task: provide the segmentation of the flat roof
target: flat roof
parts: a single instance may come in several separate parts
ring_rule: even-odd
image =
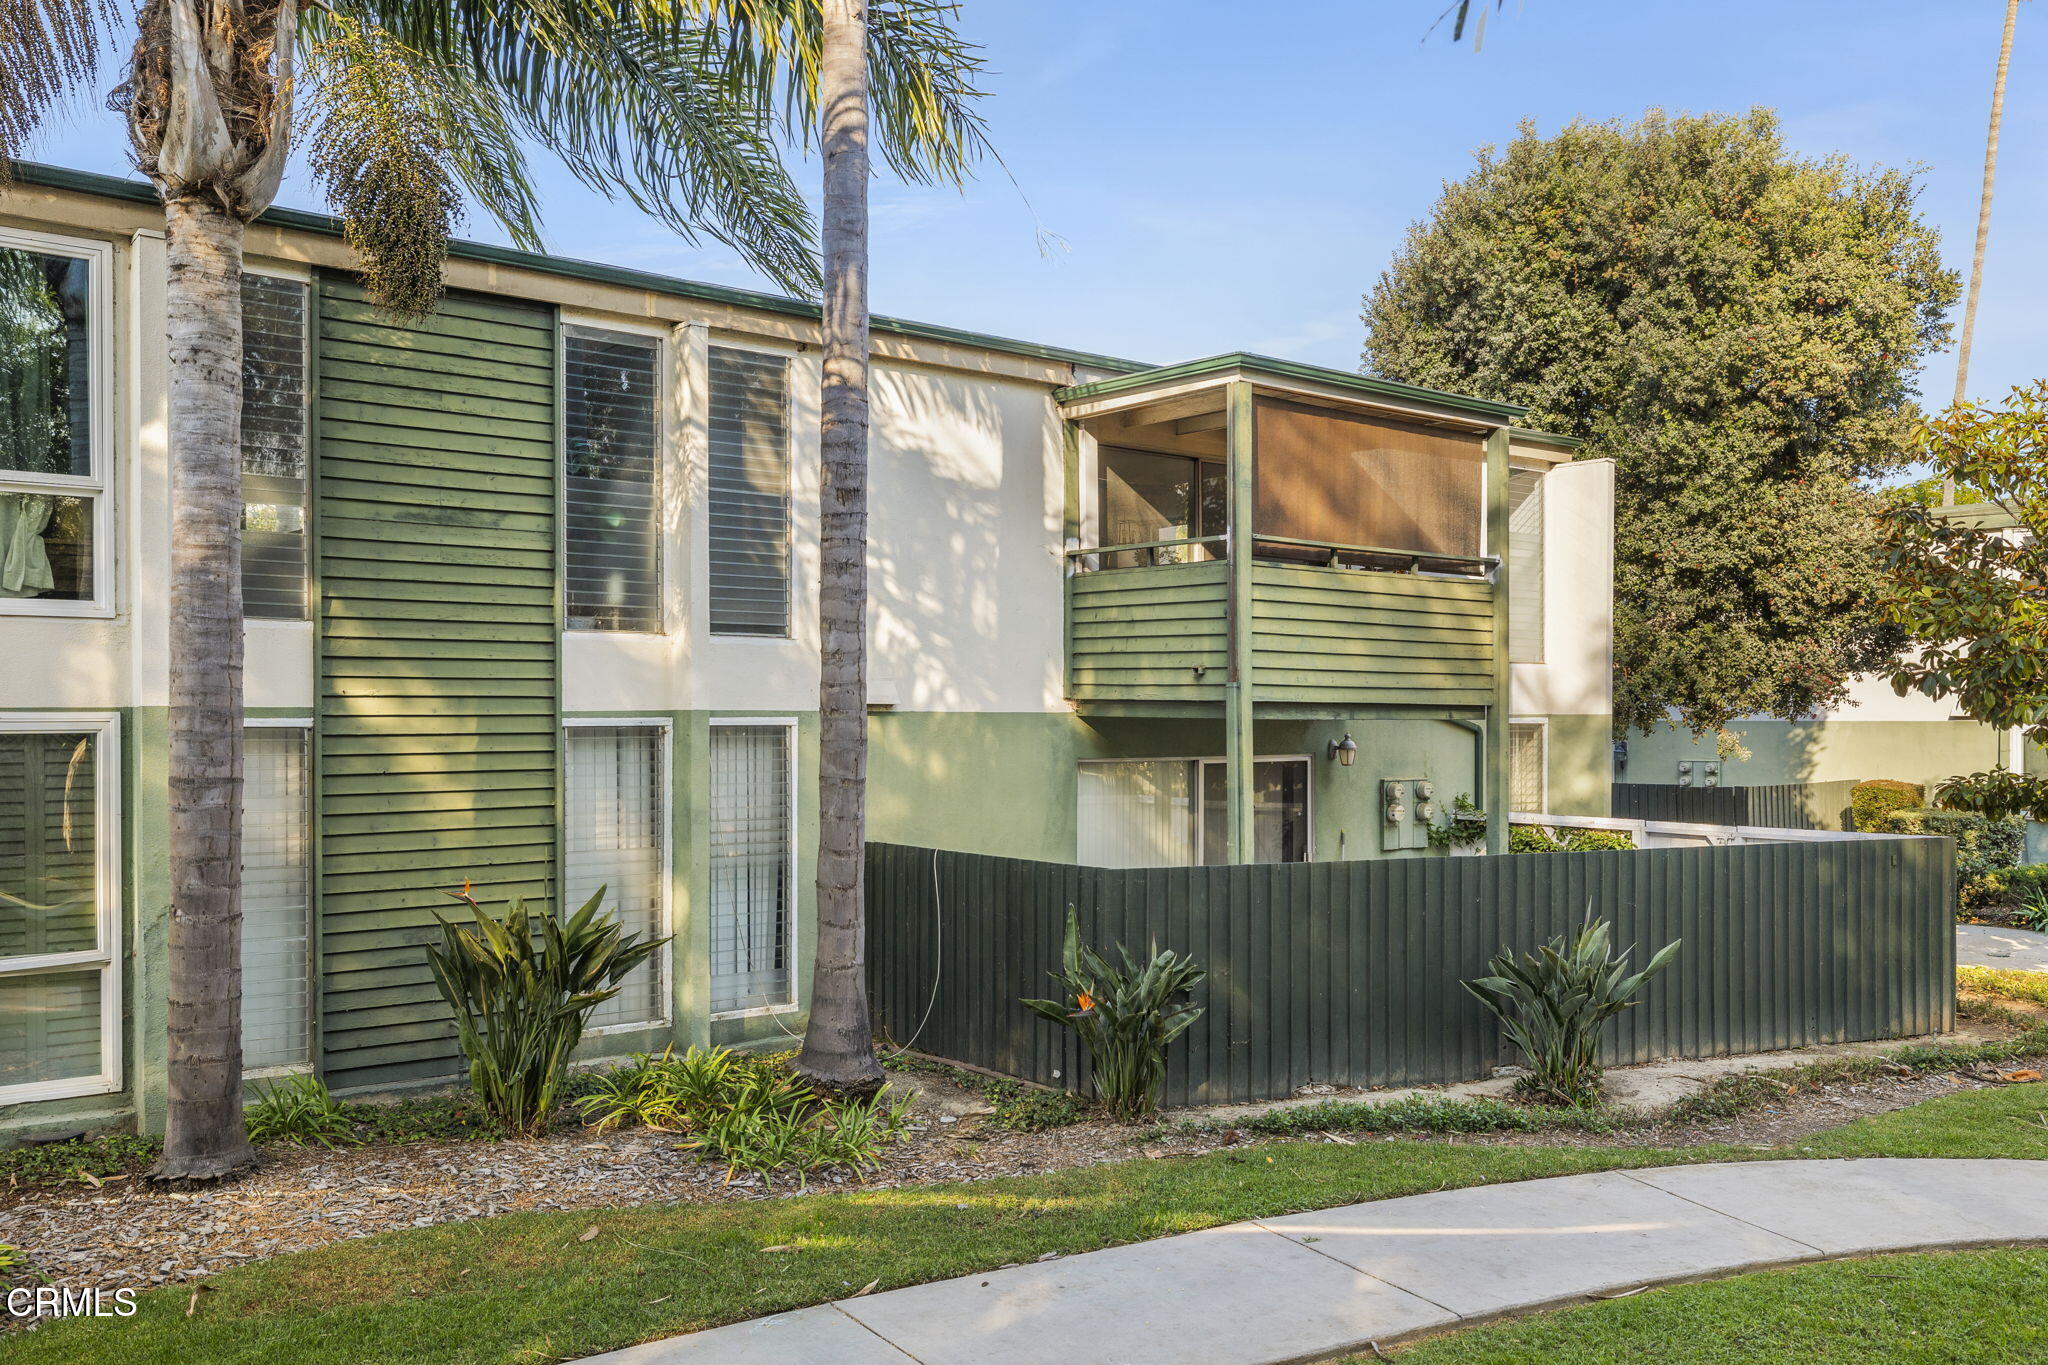
[[[1137,393],[1157,386],[1232,374],[1268,377],[1278,381],[1316,384],[1368,397],[1437,408],[1495,425],[1510,424],[1528,411],[1524,406],[1455,394],[1334,369],[1245,352],[1232,352],[1063,388],[1055,392],[1055,400],[1064,404]],[[1569,443],[1571,438],[1540,437],[1537,433],[1525,432],[1530,438]]]

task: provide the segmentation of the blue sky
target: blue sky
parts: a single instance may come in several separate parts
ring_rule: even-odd
[[[1632,117],[1652,106],[1689,111],[1777,108],[1796,150],[1923,170],[1923,203],[1953,267],[1967,269],[2003,0],[1509,0],[1478,51],[1424,35],[1443,0],[1308,0],[1266,5],[1187,0],[966,0],[962,27],[989,50],[991,131],[1019,188],[993,166],[965,193],[876,184],[874,296],[876,311],[1163,363],[1238,348],[1351,369],[1360,351],[1359,302],[1413,220],[1426,214],[1443,180],[1464,175],[1476,147],[1510,137],[1521,118],[1549,131],[1574,117]],[[2023,6],[2009,89],[1999,188],[1971,389],[1984,398],[2047,373],[2048,298],[2048,7]],[[546,183],[549,246],[559,253],[724,283],[758,284],[723,248],[690,246],[550,171]],[[84,104],[31,155],[109,173],[128,168],[116,120]],[[1946,354],[1925,371],[1925,392],[1945,401],[1954,371]],[[318,207],[302,173],[288,182],[281,203]],[[488,222],[472,218],[465,235],[497,240]],[[1040,226],[1061,244],[1042,252]]]

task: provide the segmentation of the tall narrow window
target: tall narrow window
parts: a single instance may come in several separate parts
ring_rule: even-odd
[[[786,637],[790,628],[790,568],[791,536],[788,361],[762,353],[715,346],[709,352],[709,624],[713,634]]]
[[[1509,803],[1512,812],[1547,813],[1547,726],[1541,721],[1528,722],[1511,722],[1509,734]]]
[[[311,943],[312,935],[307,728],[264,726],[244,731],[243,892],[242,950],[243,966],[242,1026],[245,1070],[301,1067],[311,1062]]]
[[[573,911],[602,888],[604,910],[617,916],[625,930],[643,940],[666,933],[665,847],[667,818],[663,774],[668,730],[655,726],[577,726],[567,731],[565,900]],[[597,1006],[589,1020],[591,1028],[657,1024],[668,1017],[663,964],[670,950],[666,947],[627,976],[618,994]]]
[[[104,592],[106,461],[99,418],[103,301],[97,297],[105,275],[105,248],[0,230],[0,610],[15,612],[74,611],[99,604]]]
[[[1514,469],[1509,474],[1509,578],[1510,656],[1512,662],[1539,663],[1545,659],[1545,587],[1544,476],[1534,471]]]
[[[241,455],[242,459],[244,614],[256,618],[303,619],[307,616],[307,288],[298,281],[245,272],[242,280],[243,334]]]
[[[659,342],[650,337],[573,327],[564,333],[567,616],[572,629],[659,632],[662,628],[660,559],[661,497]]]
[[[711,1005],[716,1013],[790,1004],[794,965],[791,800],[791,730],[781,725],[714,725],[711,729],[710,763]]]
[[[0,718],[0,1104],[105,1092],[118,1086],[117,888],[112,883],[118,839],[114,824],[119,805],[117,719],[65,717],[47,730],[21,718]]]

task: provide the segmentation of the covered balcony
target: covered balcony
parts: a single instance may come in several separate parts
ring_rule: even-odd
[[[1496,748],[1505,729],[1508,601],[1505,576],[1510,425],[1522,409],[1236,353],[1070,388],[1057,395],[1069,427],[1067,578],[1068,694],[1083,715],[1223,717],[1233,753],[1253,754],[1253,720],[1399,715],[1468,721]],[[1233,794],[1250,780],[1247,763],[1230,784]]]

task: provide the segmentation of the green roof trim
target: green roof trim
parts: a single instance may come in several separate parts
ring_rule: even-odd
[[[1511,440],[1555,446],[1564,449],[1578,450],[1584,447],[1585,439],[1520,427],[1510,427]]]
[[[748,289],[714,285],[604,264],[462,240],[451,242],[449,254],[453,258],[514,267],[556,276],[753,309],[814,321],[821,316],[817,303]],[[873,331],[907,338],[961,345],[1013,355],[1126,373],[1147,370],[1148,366],[1131,360],[891,317],[875,316],[870,320]],[[20,183],[154,205],[159,199],[153,186],[136,180],[17,160],[12,167],[13,177]],[[257,219],[260,224],[341,236],[340,220],[329,215],[288,208],[271,208]]]
[[[1302,363],[1242,352],[1234,352],[1170,366],[1155,368],[1055,391],[1056,401],[1067,402],[1113,395],[1154,384],[1235,371],[1316,382],[1376,397],[1429,403],[1487,419],[1509,421],[1528,412],[1526,407],[1459,395]]]

